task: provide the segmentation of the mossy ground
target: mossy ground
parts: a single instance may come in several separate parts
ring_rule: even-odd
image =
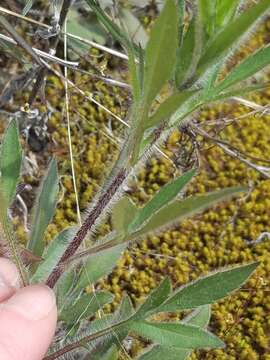
[[[242,184],[248,184],[251,190],[242,197],[218,206],[194,218],[187,220],[160,234],[153,234],[125,253],[110,277],[99,285],[113,292],[116,298],[113,308],[124,292],[128,293],[135,303],[139,303],[154,288],[165,275],[169,275],[176,287],[211,271],[224,266],[259,260],[260,264],[257,272],[242,289],[235,294],[213,306],[210,328],[227,343],[226,349],[194,353],[190,359],[270,360],[270,286],[269,282],[270,270],[270,238],[265,237],[259,242],[255,242],[262,232],[268,233],[270,228],[270,180],[265,179],[255,171],[248,168],[242,163],[225,155],[223,151],[206,143],[200,153],[200,172],[186,193],[202,193],[220,188]],[[81,209],[85,209],[98,190],[118,152],[119,145],[124,134],[123,125],[71,89],[70,99],[73,149]],[[62,82],[53,77],[49,77],[46,97],[53,111],[49,123],[50,145],[46,155],[54,154],[58,159],[61,178],[61,198],[53,222],[49,227],[46,237],[48,241],[57,234],[60,230],[76,220],[75,199],[73,189],[68,151],[66,119],[63,114],[64,96],[64,88]],[[201,123],[222,118],[237,119],[222,131],[222,138],[249,154],[265,159],[270,159],[270,115],[248,115],[250,109],[236,103],[222,103],[203,109],[197,117]],[[160,187],[171,179],[175,170],[172,161],[160,156],[151,158],[146,166],[138,172],[138,180],[133,186],[133,195],[141,204],[150,198]],[[100,82],[95,82],[88,77],[80,75],[72,75],[74,80],[83,90],[91,93],[113,112],[124,118],[129,104],[129,94],[114,87],[109,88]],[[246,52],[268,42],[270,23],[268,19],[252,39],[238,53],[233,62],[245,56]],[[168,157],[175,160],[183,148],[183,135],[176,131],[167,139],[164,149]],[[252,100],[261,105],[269,104],[270,88],[251,96]],[[135,356],[142,345],[136,341],[131,350],[131,356]],[[21,224],[17,229],[21,237],[25,236],[23,228]],[[25,179],[35,185],[35,181],[29,176]],[[106,232],[110,225],[106,224],[101,231]],[[191,144],[187,142],[188,152]],[[97,58],[97,62],[105,60]]]

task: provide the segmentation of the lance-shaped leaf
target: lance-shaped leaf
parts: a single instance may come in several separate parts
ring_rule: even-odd
[[[47,173],[44,178],[39,188],[37,198],[34,206],[32,211],[31,226],[31,231],[30,238],[28,244],[28,249],[32,251],[35,255],[40,256],[43,254],[44,244],[43,240],[45,231],[52,218],[53,217],[56,205],[58,192],[59,188],[58,183],[58,179],[57,164],[55,159],[51,160]]]
[[[19,140],[19,133],[17,124],[16,120],[12,120],[9,125],[4,135],[3,141],[1,145],[0,164],[0,185],[5,197],[7,201],[7,205],[8,207],[14,198],[16,192],[16,188],[20,175],[21,164],[22,158],[22,152]]]
[[[150,118],[146,121],[144,125],[146,130],[147,129],[156,126],[160,125],[162,121],[167,119],[176,112],[177,109],[187,100],[192,96],[194,95],[196,91],[181,91],[183,92],[178,92],[173,94],[164,101],[158,108]]]
[[[233,291],[239,288],[250,276],[258,266],[258,262],[223,270],[211,274],[186,285],[175,291],[175,292],[165,303],[160,306],[159,311],[164,312],[172,312],[178,310],[191,309],[202,305],[214,303],[216,301],[223,298]]]
[[[164,85],[169,79],[172,73],[175,64],[177,43],[177,28],[178,24],[177,19],[177,9],[173,0],[167,0],[165,5],[160,15],[154,25],[150,34],[150,38],[147,44],[145,56],[144,87],[143,85],[144,95],[144,106],[149,107]]]
[[[129,67],[130,79],[132,90],[133,98],[135,103],[138,103],[140,99],[142,87],[142,85],[140,82],[140,80],[137,67],[135,55],[132,49],[128,49],[128,61]]]
[[[195,349],[207,347],[208,348],[220,348],[224,347],[224,343],[214,335],[196,326],[189,325],[185,325],[180,323],[153,323],[142,321],[135,321],[130,323],[130,330],[141,336],[158,344],[168,346],[172,346],[178,348],[187,349]]]
[[[44,254],[42,256],[44,260],[40,263],[31,279],[31,283],[37,283],[46,282],[46,280],[58,263],[63,254],[70,243],[76,232],[76,227],[75,227],[65,229],[61,232],[52,240]]]
[[[175,82],[177,87],[181,88],[190,80],[191,80],[196,70],[202,52],[203,42],[203,32],[201,14],[197,6],[194,10],[194,14],[184,38],[183,43],[180,49],[177,60],[175,71]]]
[[[209,0],[199,0],[199,4],[205,31],[208,37],[213,37],[234,18],[237,9],[240,1],[238,0],[215,0],[217,1]]]
[[[201,59],[198,66],[198,74],[200,75],[209,68],[211,64],[216,63],[225,53],[228,54],[235,46],[244,35],[246,35],[249,30],[251,30],[254,25],[266,11],[270,9],[270,5],[269,0],[262,0],[242,13],[235,19],[227,24],[227,26],[216,36],[214,38],[205,49],[204,54]]]
[[[81,271],[81,274],[78,280],[76,287],[78,289],[82,289],[88,285],[93,284],[101,278],[109,274],[115,266],[117,261],[120,257],[122,253],[126,248],[127,244],[119,244],[117,245],[94,254],[90,256],[87,261],[84,265]]]
[[[129,232],[132,233],[139,229],[146,221],[152,217],[155,213],[174,199],[183,189],[191,180],[195,174],[195,170],[193,169],[180,176],[168,184],[162,187],[161,189],[142,209],[138,210],[129,226]]]
[[[270,46],[261,49],[253,54],[243,61],[231,71],[225,79],[217,86],[216,91],[219,92],[244,80],[252,76],[270,64]]]
[[[155,309],[159,307],[163,303],[167,300],[171,292],[171,284],[169,279],[165,278],[156,289],[154,289],[150,295],[147,298],[144,303],[140,306],[135,315],[136,320],[137,319],[144,318],[144,319],[156,312],[155,311]]]
[[[89,357],[92,360],[100,360],[105,353],[114,345],[119,349],[123,340],[125,339],[128,334],[128,330],[124,327],[115,327],[113,331],[107,332],[106,331],[106,335],[103,335],[96,339],[84,344],[88,345],[89,350]],[[78,334],[82,337],[107,329],[111,329],[114,324],[124,322],[128,319],[132,317],[134,310],[131,302],[128,296],[125,296],[122,301],[116,312],[110,315],[102,317],[102,318],[91,322],[91,324],[83,334]]]
[[[138,209],[128,197],[124,196],[114,205],[112,212],[111,217],[113,228],[115,231],[116,229],[117,234],[127,234],[129,225],[132,221],[136,215],[138,211]]]
[[[129,39],[129,35],[124,32],[115,22],[113,22],[103,9],[99,5],[98,1],[94,0],[86,0],[87,3],[92,10],[93,10],[97,17],[100,22],[114,39],[119,42],[122,46],[126,48],[128,47],[132,47],[136,53],[137,55],[139,52],[139,47],[135,44]]]
[[[200,212],[221,201],[228,200],[233,196],[247,190],[246,188],[242,187],[236,187],[232,188],[229,188],[214,192],[209,193],[205,195],[202,195],[190,197],[182,201],[175,201],[168,205],[164,207],[150,218],[148,222],[140,229],[134,233],[134,237],[143,235],[149,232],[155,231],[160,229],[163,227],[184,219],[185,218]]]
[[[68,306],[60,311],[59,320],[66,322],[68,324],[73,324],[80,320],[88,318],[94,314],[106,304],[110,303],[114,300],[114,295],[106,291],[102,291],[89,294],[85,294],[81,296],[74,304],[68,304]]]
[[[170,347],[158,345],[154,345],[140,356],[137,360],[154,360],[158,359],[175,360],[186,360],[191,353],[191,350],[185,349],[179,349],[174,347]],[[206,328],[209,322],[211,310],[209,305],[205,305],[195,310],[181,322],[183,323],[196,326],[203,328]]]

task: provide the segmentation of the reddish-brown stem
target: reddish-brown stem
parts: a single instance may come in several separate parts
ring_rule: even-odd
[[[47,286],[53,288],[58,280],[62,274],[64,267],[62,266],[70,257],[74,255],[86,236],[88,232],[95,224],[97,220],[115,195],[117,191],[124,181],[127,175],[126,169],[120,169],[106,190],[106,191],[101,194],[96,204],[90,212],[68,247],[60,259],[58,263],[50,275],[46,283]]]

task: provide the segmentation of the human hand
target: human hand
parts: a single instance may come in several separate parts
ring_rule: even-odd
[[[0,258],[0,360],[41,360],[46,353],[54,335],[57,318],[57,312],[54,294],[48,287],[40,285],[34,285],[20,288],[19,274],[14,264],[5,258]]]

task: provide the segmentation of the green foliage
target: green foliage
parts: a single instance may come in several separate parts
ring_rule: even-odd
[[[206,195],[193,196],[185,199],[183,201],[179,200],[174,201],[168,205],[165,206],[148,219],[145,219],[144,225],[136,231],[136,236],[141,236],[146,234],[149,232],[156,231],[177,221],[183,220],[185,218],[207,209],[208,208],[221,201],[226,200],[239,193],[244,191],[246,189],[241,187],[235,188],[229,188],[222,190],[210,193]]]
[[[106,249],[95,254],[89,256],[89,258],[83,267],[76,286],[79,290],[83,288],[90,284],[94,284],[96,282],[101,278],[107,275],[111,272],[122,253],[126,249],[126,244],[120,244],[107,249]]]
[[[55,267],[65,251],[70,242],[74,236],[75,232],[75,228],[66,228],[56,236],[49,245],[48,247],[42,255],[43,260],[39,265],[36,271],[33,275],[31,279],[31,283],[47,282],[46,281],[48,277]]]
[[[164,206],[170,203],[183,189],[190,181],[195,174],[195,170],[191,170],[179,177],[174,180],[170,183],[161,188],[161,189],[142,209],[138,210],[136,215],[134,217],[129,223],[129,232],[131,233],[137,230],[143,224],[148,220],[159,210]]]
[[[206,47],[198,65],[198,73],[201,74],[202,72],[207,70],[207,68],[217,61],[226,53],[230,52],[237,43],[252,27],[258,21],[259,17],[265,13],[270,7],[269,0],[261,0],[261,1],[247,10],[242,13],[224,27],[222,31],[210,41],[207,47]]]
[[[3,141],[1,146],[0,163],[0,170],[1,174],[0,181],[0,186],[7,200],[8,204],[10,204],[14,198],[16,191],[16,187],[18,183],[20,177],[20,173],[22,157],[22,152],[19,140],[17,124],[15,120],[12,120],[9,125],[4,135]]]
[[[176,86],[180,89],[184,87],[193,76],[195,72],[202,52],[203,44],[203,29],[202,24],[201,13],[197,7],[194,11],[193,17],[191,21],[184,37],[177,61],[176,69],[175,73],[176,79],[175,77]]]
[[[213,303],[218,300],[226,296],[235,289],[239,288],[244,283],[257,267],[259,263],[252,263],[250,264],[230,269],[220,270],[215,273],[199,279],[179,289],[164,303],[160,306],[159,311],[162,312],[166,311],[171,312],[179,310],[189,309],[204,305]]]
[[[145,52],[145,65],[144,76],[143,95],[144,99],[143,103],[146,108],[149,107],[164,85],[169,79],[172,74],[176,59],[177,37],[177,17],[175,4],[173,0],[168,0],[165,5],[163,10],[160,16],[156,22],[151,32],[150,37]]]
[[[217,348],[224,347],[224,343],[212,334],[196,326],[180,324],[181,323],[153,323],[142,321],[139,321],[131,323],[131,330],[135,332],[135,333],[161,345],[165,345],[170,347],[174,347],[184,349],[196,349],[205,347],[210,348]]]
[[[28,249],[32,251],[35,255],[40,256],[42,255],[45,245],[43,241],[45,231],[52,218],[53,217],[56,205],[58,192],[59,188],[58,181],[57,164],[54,158],[49,165],[48,171],[43,180],[39,188],[37,197],[35,205],[32,212],[31,225],[32,230],[30,236],[28,244]]]
[[[63,321],[67,324],[73,325],[76,321],[80,321],[83,319],[88,318],[93,315],[101,308],[106,304],[112,302],[114,297],[111,293],[103,291],[97,292],[90,294],[85,294],[80,296],[75,303],[71,304],[61,309],[59,316],[59,321]]]
[[[151,30],[148,42],[145,32],[141,29],[140,38],[133,42],[134,29],[142,26],[128,9],[119,9],[120,19],[112,19],[97,0],[86,0],[99,26],[103,27],[101,42],[106,40],[106,31],[121,45],[128,55],[132,93],[134,102],[131,106],[128,137],[124,142],[117,162],[103,190],[97,196],[93,205],[80,226],[65,229],[45,248],[44,234],[54,214],[57,200],[59,180],[55,158],[51,161],[47,172],[40,186],[31,219],[31,232],[27,247],[33,254],[42,257],[39,265],[30,267],[32,283],[45,282],[56,289],[62,331],[68,339],[61,344],[62,355],[68,352],[72,343],[75,349],[82,347],[88,350],[90,358],[94,360],[115,360],[122,342],[128,335],[136,334],[153,343],[152,347],[140,356],[140,360],[162,359],[177,360],[186,359],[193,349],[223,347],[223,342],[207,330],[210,314],[210,304],[223,298],[240,287],[256,269],[258,263],[254,263],[217,271],[173,291],[167,278],[146,298],[142,305],[135,310],[129,297],[125,296],[115,313],[93,320],[89,327],[82,326],[105,305],[113,301],[113,295],[107,292],[97,291],[87,294],[84,290],[89,284],[96,287],[98,281],[110,273],[123,252],[131,242],[182,220],[246,190],[244,187],[229,188],[202,195],[179,198],[179,194],[195,175],[196,169],[186,172],[161,188],[143,207],[139,208],[132,203],[125,193],[124,185],[136,172],[138,167],[157,143],[157,129],[162,135],[185,120],[188,128],[190,114],[206,103],[227,98],[265,86],[261,84],[247,84],[244,90],[239,90],[244,82],[268,65],[270,57],[269,46],[260,49],[229,71],[225,78],[216,83],[227,58],[243,38],[247,36],[258,21],[270,8],[269,0],[262,0],[244,11],[239,13],[239,0],[197,0],[192,3],[191,16],[185,20],[186,0],[167,0],[159,16]],[[19,269],[24,285],[28,283],[28,275],[17,250],[16,240],[8,214],[8,210],[14,199],[20,175],[22,154],[16,121],[12,120],[8,127],[1,144],[0,167],[0,226],[1,238]],[[91,25],[73,8],[69,14],[68,30],[88,38],[93,37]],[[150,317],[161,312],[182,311],[196,309],[181,322],[154,322]],[[95,229],[106,216],[109,210],[111,215],[113,230],[97,243]],[[21,45],[35,60],[39,58],[5,19],[1,17],[2,26],[15,38],[20,39]],[[74,254],[86,238],[88,248]],[[166,85],[169,94],[164,101],[162,92]],[[32,1],[27,1],[25,12],[32,7]],[[55,359],[60,355],[57,351],[48,358]],[[123,21],[126,25],[127,31],[122,28]]]
[[[138,360],[150,360],[161,359],[165,358],[169,360],[184,360],[188,358],[192,350],[180,349],[173,347],[159,345],[155,345],[147,348],[145,352],[140,356],[139,356]],[[198,308],[195,310],[182,321],[185,323],[203,328],[206,328],[209,322],[210,316],[210,306],[206,305]]]
[[[234,85],[252,76],[258,72],[262,69],[269,65],[270,61],[270,46],[268,46],[262,49],[261,49],[254,54],[250,56],[245,60],[243,61],[231,71],[227,77],[217,85],[218,94],[225,89]]]

